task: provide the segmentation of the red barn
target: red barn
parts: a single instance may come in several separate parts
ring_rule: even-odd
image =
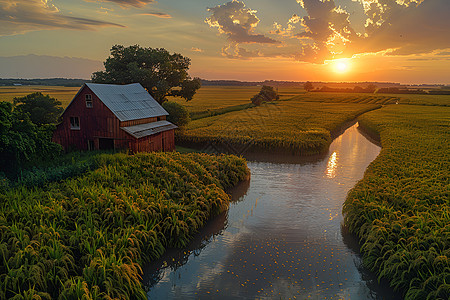
[[[62,123],[58,125],[53,137],[53,141],[62,145],[65,150],[71,149],[86,150],[128,149],[134,152],[153,151],[171,151],[175,149],[174,136],[174,129],[178,127],[166,120],[167,111],[138,83],[123,85],[85,83],[62,114]]]

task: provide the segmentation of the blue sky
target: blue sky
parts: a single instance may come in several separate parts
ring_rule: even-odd
[[[0,0],[0,56],[4,62],[9,57],[34,54],[61,57],[74,57],[104,62],[112,45],[117,44],[129,45],[138,44],[144,47],[162,47],[172,52],[178,52],[192,59],[191,75],[210,79],[275,80],[378,81],[450,83],[450,1],[444,0],[250,0],[237,1],[174,0]],[[348,65],[347,72],[337,72],[334,67],[340,61]],[[0,77],[18,73],[3,67]],[[86,70],[86,78],[94,70]]]

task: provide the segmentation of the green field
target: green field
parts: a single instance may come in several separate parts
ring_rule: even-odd
[[[357,234],[361,242],[365,265],[378,274],[379,278],[386,278],[393,287],[406,293],[405,299],[450,299],[450,145],[450,108],[409,105],[391,105],[376,111],[370,112],[360,117],[360,123],[372,134],[381,136],[382,151],[367,169],[364,177],[350,192],[344,206],[345,220],[351,231]]]
[[[379,105],[371,104],[301,102],[295,99],[294,100],[273,102],[261,106],[217,116],[192,121],[185,130],[177,135],[177,141],[183,144],[195,144],[211,142],[242,145],[251,144],[257,148],[271,150],[282,148],[296,153],[307,154],[315,154],[325,152],[331,142],[331,133],[337,130],[346,122],[354,119],[360,114],[380,107]]]
[[[336,93],[314,92],[306,93],[296,96],[295,99],[299,101],[310,102],[342,103],[381,104],[381,105],[394,104],[429,105],[432,106],[450,106],[450,95],[418,95],[412,94],[408,95],[404,94],[379,94],[357,93]]]
[[[0,299],[7,299],[86,299],[147,299],[141,283],[142,267],[144,263],[157,258],[169,247],[183,247],[198,229],[204,226],[208,219],[227,208],[230,198],[223,190],[248,177],[248,170],[244,159],[233,156],[211,156],[203,154],[182,154],[173,152],[130,155],[122,154],[103,154],[96,158],[96,169],[79,176],[47,184],[41,187],[21,185],[1,191],[0,200]]]

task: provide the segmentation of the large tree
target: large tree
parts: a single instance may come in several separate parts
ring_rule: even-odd
[[[54,126],[50,125],[46,125],[38,126],[32,122],[28,114],[24,114],[16,109],[11,103],[0,101],[0,172],[13,173],[25,164],[32,162],[38,159],[49,159],[59,154],[61,150],[61,146],[52,142],[51,141]]]
[[[181,97],[189,101],[200,87],[200,78],[193,79],[189,76],[188,71],[190,64],[190,59],[177,53],[171,54],[166,50],[162,48],[143,48],[138,45],[134,45],[127,47],[120,45],[114,45],[111,49],[111,54],[104,63],[105,71],[94,72],[92,75],[92,82],[97,83],[126,84],[139,82],[159,103],[166,101],[166,96],[172,96]]]
[[[64,110],[61,107],[61,102],[56,99],[51,97],[48,95],[44,95],[40,92],[36,92],[22,97],[18,97],[14,98],[15,111],[19,114],[22,119],[24,119],[27,113],[32,122],[37,125],[40,126],[47,124],[53,124],[57,123],[58,119]]]

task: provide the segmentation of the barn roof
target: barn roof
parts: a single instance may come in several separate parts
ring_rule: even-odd
[[[121,127],[121,129],[125,131],[134,137],[139,139],[140,138],[151,135],[168,130],[177,128],[177,126],[173,124],[168,121],[162,120],[164,121],[160,121],[143,124],[125,127]]]
[[[138,83],[124,85],[104,84],[86,83],[85,85],[90,88],[95,95],[109,108],[120,121],[126,121],[154,117],[168,115],[167,111]]]

